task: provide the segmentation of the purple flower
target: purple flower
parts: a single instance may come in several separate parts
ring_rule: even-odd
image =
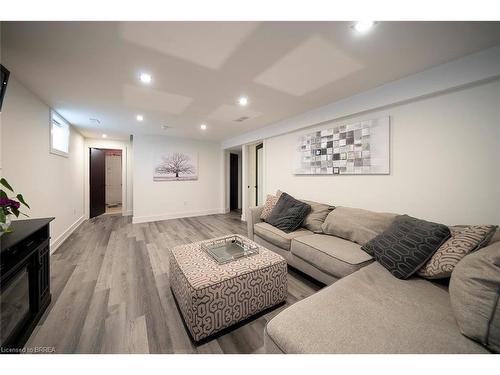
[[[19,209],[20,205],[20,203],[11,199],[7,198],[0,198],[0,207],[9,207],[15,209]]]

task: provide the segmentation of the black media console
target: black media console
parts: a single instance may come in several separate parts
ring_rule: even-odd
[[[0,237],[0,299],[1,303],[0,312],[0,353],[11,353],[20,352],[51,300],[50,283],[50,222],[55,218],[45,218],[43,219],[36,219],[13,221],[12,225],[13,231]]]

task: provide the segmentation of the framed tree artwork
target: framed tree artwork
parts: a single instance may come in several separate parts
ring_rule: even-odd
[[[155,163],[153,178],[154,181],[179,181],[198,180],[198,155],[194,153],[184,152],[169,152],[160,154]]]

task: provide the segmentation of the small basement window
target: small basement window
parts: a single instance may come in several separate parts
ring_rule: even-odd
[[[61,156],[68,157],[69,155],[69,148],[70,128],[69,123],[54,111],[51,111],[50,128],[50,152]]]

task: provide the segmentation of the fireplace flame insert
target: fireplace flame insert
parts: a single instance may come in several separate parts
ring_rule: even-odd
[[[49,225],[53,218],[14,221],[12,225],[14,231],[1,237],[0,240],[0,353],[7,353],[20,352],[43,313],[50,303],[51,299],[50,286],[50,229]]]

